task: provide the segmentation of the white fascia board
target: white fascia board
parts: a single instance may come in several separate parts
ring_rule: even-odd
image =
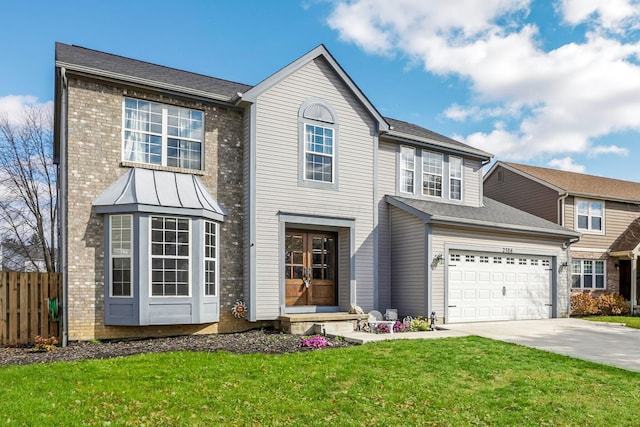
[[[377,110],[355,83],[328,51],[324,45],[320,45],[267,78],[241,95],[241,100],[247,102],[253,103],[257,101],[258,96],[274,86],[292,74],[296,72],[315,59],[320,56],[324,57],[334,70],[341,78],[351,91],[366,108],[369,113],[375,118],[379,125],[379,132],[385,132],[389,131],[389,125],[381,114]]]
[[[489,161],[493,156],[492,154],[469,147],[469,149],[463,149],[462,147],[438,140],[420,137],[409,134],[402,133],[394,131],[390,131],[383,136],[382,139],[391,140],[394,142],[407,143],[412,143],[416,145],[424,146],[437,149],[445,149],[450,152],[469,157],[470,156],[479,158],[485,161]]]

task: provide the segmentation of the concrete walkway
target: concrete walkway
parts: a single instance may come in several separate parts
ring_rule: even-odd
[[[363,343],[388,339],[424,339],[475,335],[544,350],[577,358],[640,372],[640,330],[619,325],[568,318],[566,319],[556,319],[450,324],[440,326],[445,330],[392,334],[374,334],[359,332],[345,334],[346,339]]]

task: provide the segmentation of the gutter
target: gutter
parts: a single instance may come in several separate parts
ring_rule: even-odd
[[[557,201],[558,205],[558,211],[559,219],[558,223],[559,225],[564,227],[565,225],[565,220],[564,216],[565,212],[565,202],[564,204],[565,199],[569,196],[569,192],[566,192],[562,195],[560,195]]]
[[[66,70],[95,77],[98,76],[107,79],[124,82],[132,84],[137,84],[146,87],[158,88],[172,91],[183,96],[186,94],[209,100],[228,103],[235,97],[229,97],[205,91],[167,83],[159,82],[154,80],[131,76],[84,66],[58,61],[55,66],[62,70]]]
[[[579,240],[580,236],[573,233],[567,233],[560,230],[557,231],[532,227],[528,227],[519,225],[512,225],[488,222],[477,220],[461,220],[460,218],[440,217],[432,216],[430,222],[434,224],[460,226],[468,225],[467,226],[517,233],[527,233],[531,234],[555,237],[566,237],[572,240]]]

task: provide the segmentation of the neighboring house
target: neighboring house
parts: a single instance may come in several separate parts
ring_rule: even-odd
[[[41,247],[37,245],[27,244],[22,244],[13,240],[5,240],[0,243],[0,269],[5,271],[42,272],[47,271],[46,264]]]
[[[206,332],[228,332],[283,321],[284,317],[304,314],[311,318],[348,311],[355,304],[366,310],[396,308],[400,316],[428,316],[433,310],[443,322],[552,317],[568,315],[568,274],[558,267],[568,262],[567,245],[578,233],[483,197],[482,168],[492,155],[412,124],[383,117],[325,48],[317,47],[253,87],[74,46],[56,44],[56,161],[59,166],[61,270],[63,274],[69,339],[80,339]],[[231,310],[241,300],[247,307],[245,319],[234,318]]]
[[[638,301],[638,257],[640,241],[640,183],[505,162],[497,162],[484,177],[485,195],[581,233],[580,241],[571,247],[572,290],[577,291],[586,290],[596,292],[606,291],[621,294],[635,306]]]

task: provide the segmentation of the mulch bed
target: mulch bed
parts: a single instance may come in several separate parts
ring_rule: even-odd
[[[269,354],[281,354],[302,351],[310,351],[305,347],[300,347],[301,336],[281,333],[277,331],[264,329],[232,334],[198,335],[128,340],[113,340],[94,342],[70,342],[67,347],[58,347],[51,351],[46,352],[38,351],[33,348],[0,348],[0,365],[22,365],[40,363],[65,362],[92,359],[102,359],[127,356],[139,354],[178,351],[193,351],[206,352],[225,351],[237,354],[262,353]],[[345,347],[355,345],[342,340],[328,339],[333,345],[328,348]]]

